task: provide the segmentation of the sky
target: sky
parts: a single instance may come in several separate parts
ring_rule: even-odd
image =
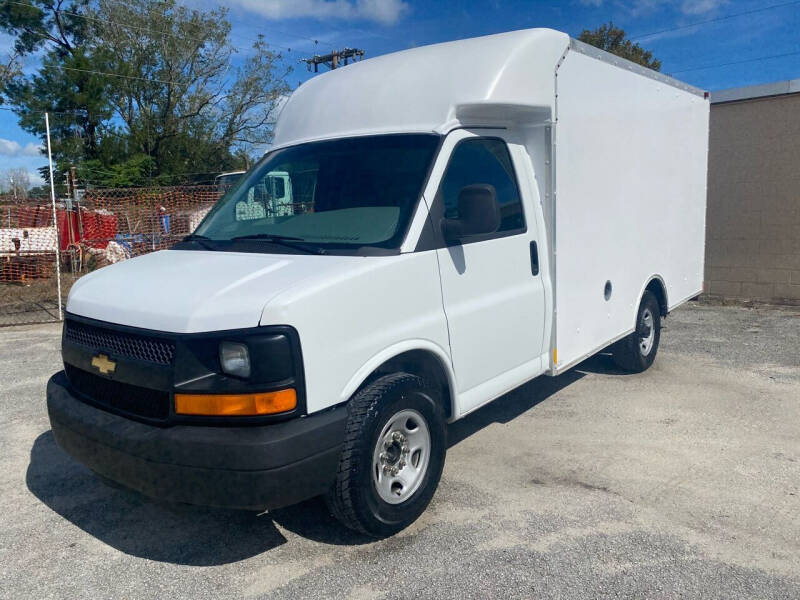
[[[367,58],[416,46],[531,27],[550,27],[578,36],[583,28],[592,29],[611,20],[662,62],[662,71],[698,87],[712,91],[800,77],[800,1],[783,0],[565,0],[560,2],[525,0],[182,0],[185,5],[202,11],[226,5],[232,25],[231,42],[244,53],[260,33],[293,69],[287,80],[293,88],[313,76],[299,60],[317,53],[324,54],[335,48],[354,47],[365,50]],[[28,168],[34,183],[40,182],[36,169],[47,162],[38,151],[39,141],[17,127],[15,114],[0,109],[0,172],[12,167]],[[12,40],[0,33],[0,56],[4,55]],[[37,68],[35,59],[25,65],[26,70]]]

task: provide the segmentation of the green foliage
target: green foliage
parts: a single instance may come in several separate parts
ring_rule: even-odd
[[[72,0],[31,0],[31,7],[7,3],[0,5],[0,29],[13,36],[16,56],[41,55],[41,68],[31,76],[7,69],[0,83],[4,100],[13,106],[22,128],[44,138],[44,111],[49,111],[56,182],[60,182],[71,164],[78,167],[79,179],[86,184],[124,186],[209,180],[213,173],[245,167],[248,153],[271,139],[271,114],[277,102],[290,91],[279,66],[280,57],[260,38],[237,69],[231,66],[236,52],[229,42],[230,27],[225,10],[205,11],[190,10],[173,0]]]
[[[620,28],[614,26],[613,22],[609,22],[592,31],[584,29],[579,36],[579,40],[616,55],[659,72],[661,68],[661,61],[654,58],[651,52],[644,49],[639,44],[627,39],[625,31]]]
[[[139,185],[150,178],[155,166],[154,160],[147,155],[137,154],[130,157],[123,162],[108,165],[97,159],[88,160],[81,163],[76,170],[79,181],[90,181],[102,187],[130,187]]]
[[[0,6],[0,27],[15,38],[14,46],[15,52],[21,55],[30,54],[52,44],[64,53],[71,52],[73,48],[85,42],[90,30],[90,22],[76,15],[87,13],[89,0],[74,0],[68,3],[61,0],[25,0],[25,2],[7,2]]]

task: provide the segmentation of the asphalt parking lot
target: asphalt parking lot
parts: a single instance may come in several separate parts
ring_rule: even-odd
[[[620,374],[606,356],[596,356],[560,378],[539,378],[450,427],[450,447],[442,483],[431,507],[415,525],[394,538],[376,542],[346,531],[330,518],[319,500],[264,515],[159,504],[125,490],[109,488],[59,451],[49,430],[44,397],[46,379],[59,368],[59,325],[0,329],[0,598],[214,598],[218,597],[333,598],[800,598],[800,309],[741,308],[691,304],[669,317],[656,365],[641,376]]]

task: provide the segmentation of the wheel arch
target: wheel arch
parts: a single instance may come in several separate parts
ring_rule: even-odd
[[[421,377],[441,390],[441,398],[447,419],[451,420],[456,413],[455,406],[455,381],[454,374],[448,354],[437,345],[427,340],[410,340],[392,346],[376,354],[360,368],[343,389],[340,400],[345,403],[360,389],[379,376],[398,371],[404,371]]]
[[[645,291],[651,291],[655,296],[659,304],[661,316],[666,317],[668,313],[668,298],[666,286],[663,277],[659,274],[654,274],[649,278],[640,291],[636,308],[637,312]]]

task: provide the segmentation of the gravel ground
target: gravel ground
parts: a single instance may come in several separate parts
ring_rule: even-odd
[[[44,401],[45,380],[59,368],[57,324],[0,330],[0,585],[2,598],[208,598],[225,597],[316,598],[720,598],[800,598],[800,310],[726,307],[693,304],[675,312],[668,320],[658,361],[645,375],[625,375],[615,370],[607,356],[596,356],[560,378],[538,378],[452,426],[444,477],[431,507],[415,525],[394,538],[376,542],[350,533],[331,521],[319,500],[263,515],[159,504],[125,490],[109,488],[59,451],[49,430]]]

